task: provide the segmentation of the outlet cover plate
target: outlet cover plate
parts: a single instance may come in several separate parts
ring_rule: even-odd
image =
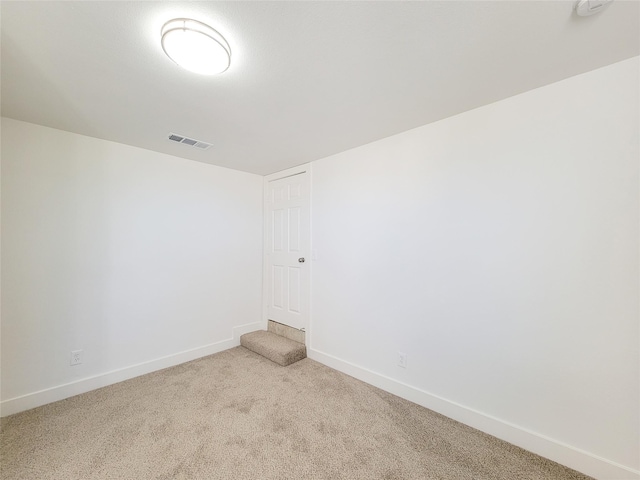
[[[82,364],[83,350],[77,350],[71,352],[70,361],[70,365],[72,366]]]
[[[407,366],[407,355],[406,353],[398,352],[398,366],[404,368],[408,367]]]

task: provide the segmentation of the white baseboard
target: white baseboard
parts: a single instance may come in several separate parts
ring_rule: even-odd
[[[616,463],[510,423],[472,409],[374,372],[314,349],[308,349],[308,357],[360,380],[465,424],[568,467],[601,480],[640,480],[640,471]]]
[[[149,373],[193,360],[229,349],[239,345],[241,335],[262,328],[262,322],[257,322],[233,327],[232,338],[134,365],[89,377],[65,384],[2,401],[0,405],[1,416],[7,416],[70,397]]]
[[[246,333],[249,333],[258,330],[265,329],[262,321],[252,323],[241,325],[233,328],[233,336],[234,346],[240,345],[240,336]]]

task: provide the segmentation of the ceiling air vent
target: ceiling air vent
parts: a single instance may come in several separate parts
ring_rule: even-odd
[[[193,139],[180,135],[175,134],[171,132],[168,136],[169,140],[179,143],[198,148],[198,149],[205,150],[212,146],[211,144]]]

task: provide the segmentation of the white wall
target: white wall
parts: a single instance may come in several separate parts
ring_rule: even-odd
[[[638,57],[318,161],[313,163],[313,246],[319,258],[313,265],[311,356],[329,364],[590,473],[609,478],[636,478],[640,468],[639,415],[639,92]],[[408,354],[407,369],[397,367],[398,351]]]
[[[262,177],[160,154],[155,152],[2,118],[2,395],[4,415],[232,346],[234,328],[261,320],[262,202]],[[84,349],[84,362],[78,366],[69,366],[71,350]]]
[[[311,356],[513,442],[601,478],[638,478],[639,452],[639,167],[638,62],[635,58],[313,163],[313,246],[319,255],[312,268]],[[2,406],[5,414],[231,346],[232,334],[261,319],[262,177],[229,170],[8,119],[2,119]],[[70,368],[69,352],[84,349],[84,364]],[[408,354],[407,369],[396,367],[398,350]]]

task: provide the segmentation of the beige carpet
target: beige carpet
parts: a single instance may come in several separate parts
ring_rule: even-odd
[[[308,359],[283,368],[241,347],[2,419],[1,444],[1,479],[136,479],[367,479],[506,479],[587,479],[585,476],[382,391]]]
[[[245,334],[240,337],[240,342],[242,346],[282,366],[286,366],[306,358],[306,346],[303,344],[276,334],[272,332],[264,331],[260,330]]]

